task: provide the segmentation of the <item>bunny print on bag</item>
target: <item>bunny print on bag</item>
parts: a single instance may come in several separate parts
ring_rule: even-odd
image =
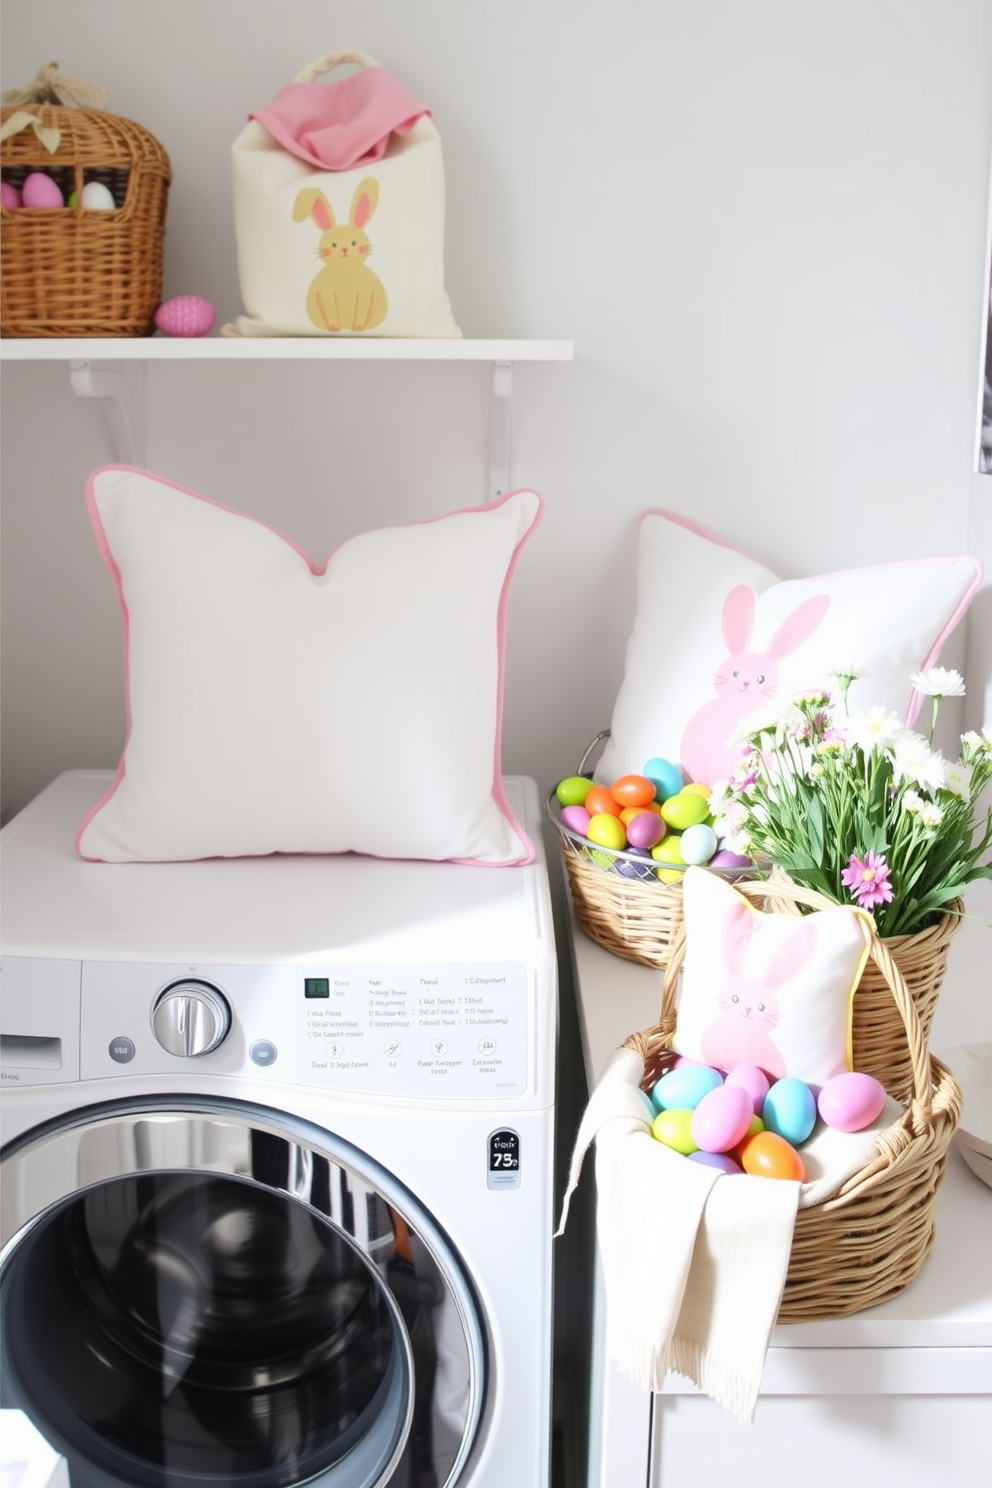
[[[786,1076],[785,1058],[772,1037],[781,1017],[778,995],[796,977],[813,957],[817,940],[816,926],[807,918],[797,919],[797,928],[771,956],[763,981],[745,974],[748,947],[756,926],[756,913],[745,904],[733,904],[727,910],[722,931],[722,954],[727,977],[715,997],[721,1015],[703,1031],[701,1046],[704,1062],[727,1071],[741,1064],[758,1065],[772,1081]]]
[[[388,300],[383,285],[366,263],[373,248],[365,228],[378,204],[379,188],[375,178],[367,177],[360,181],[354,192],[347,225],[338,226],[326,196],[317,188],[300,190],[294,203],[293,216],[298,223],[311,218],[321,232],[317,252],[324,265],[311,284],[307,297],[307,312],[311,321],[322,331],[359,333],[373,329],[384,320],[388,310]]]
[[[755,608],[755,593],[748,585],[738,585],[727,594],[722,613],[723,635],[729,654],[715,675],[716,698],[703,705],[688,721],[680,745],[681,760],[687,779],[712,785],[729,776],[735,763],[735,753],[728,741],[735,728],[756,709],[775,695],[779,682],[778,662],[796,650],[815,630],[829,609],[830,599],[826,594],[811,596],[783,620],[763,652],[749,651]]]

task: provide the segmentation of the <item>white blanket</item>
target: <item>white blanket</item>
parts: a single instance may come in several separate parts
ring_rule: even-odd
[[[743,1421],[753,1421],[769,1340],[781,1300],[790,1254],[797,1207],[822,1202],[876,1153],[876,1134],[899,1118],[903,1109],[890,1099],[878,1122],[868,1131],[851,1135],[821,1127],[803,1150],[807,1184],[740,1175],[727,1182],[719,1171],[688,1160],[651,1137],[649,1107],[639,1087],[645,1068],[638,1052],[622,1048],[613,1055],[587,1107],[578,1133],[558,1234],[563,1231],[586,1149],[596,1141],[597,1227],[607,1295],[607,1351],[620,1370],[645,1390],[660,1390],[670,1370],[684,1376]]]

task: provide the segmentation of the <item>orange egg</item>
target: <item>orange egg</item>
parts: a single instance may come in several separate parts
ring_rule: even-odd
[[[599,814],[608,814],[618,818],[623,808],[606,786],[594,785],[587,794],[583,804],[591,816]]]
[[[656,793],[656,783],[643,775],[629,774],[615,780],[610,790],[615,800],[623,806],[645,806],[654,801]]]
[[[766,1130],[757,1133],[744,1141],[738,1149],[740,1162],[746,1173],[769,1178],[805,1181],[805,1171],[802,1159],[798,1151],[776,1133]]]

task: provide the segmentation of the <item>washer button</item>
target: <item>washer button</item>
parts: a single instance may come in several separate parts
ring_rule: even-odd
[[[132,1060],[136,1051],[134,1042],[130,1038],[124,1037],[118,1037],[111,1041],[108,1051],[111,1059],[118,1063],[125,1064]]]
[[[277,1050],[274,1044],[266,1040],[258,1040],[250,1048],[250,1058],[257,1066],[271,1066],[277,1059]]]

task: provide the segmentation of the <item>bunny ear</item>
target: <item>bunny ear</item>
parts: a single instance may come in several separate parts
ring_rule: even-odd
[[[800,605],[783,621],[769,643],[766,654],[772,659],[777,661],[790,654],[810,636],[823,619],[830,605],[830,597],[824,594],[811,597]]]
[[[722,614],[722,624],[724,639],[729,652],[737,653],[746,651],[749,643],[754,615],[755,601],[754,591],[747,585],[739,585],[730,591],[724,603]]]
[[[817,933],[815,924],[808,919],[800,921],[800,928],[788,937],[771,958],[765,976],[765,985],[771,990],[776,990],[793,978],[811,958],[816,947]]]
[[[736,901],[727,911],[724,921],[722,938],[723,958],[727,971],[733,975],[740,975],[743,969],[746,952],[754,929],[754,913],[746,903]]]
[[[378,182],[372,177],[362,179],[356,188],[351,205],[350,216],[350,225],[359,228],[363,228],[374,212],[378,202],[379,190]]]
[[[336,225],[330,205],[322,192],[315,188],[309,188],[299,192],[294,203],[293,216],[295,221],[299,222],[311,217],[321,231],[328,231]]]

